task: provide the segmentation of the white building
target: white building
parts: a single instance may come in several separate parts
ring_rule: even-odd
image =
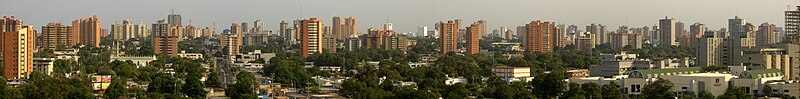
[[[254,50],[253,52],[243,53],[238,54],[234,56],[234,58],[233,62],[235,66],[237,66],[249,68],[259,68],[263,67],[264,64],[258,63],[251,63],[254,61],[258,59],[264,59],[264,60],[267,64],[271,58],[275,57],[275,54],[273,53],[262,53],[261,50]]]
[[[33,70],[39,72],[43,73],[47,75],[51,75],[54,70],[53,71],[54,61],[57,59],[55,58],[33,58]]]
[[[203,59],[203,54],[199,53],[186,53],[186,51],[182,51],[176,55],[178,55],[178,56],[182,58],[195,59]]]
[[[115,56],[115,55],[110,57],[110,61],[108,62],[119,61],[132,61],[135,65],[136,63],[137,68],[147,66],[149,65],[147,64],[153,61],[157,60],[156,56]]]
[[[495,75],[496,76],[503,78],[506,81],[511,82],[522,81],[524,82],[531,81],[533,77],[531,77],[531,71],[530,67],[513,67],[503,66],[493,67],[492,71]]]

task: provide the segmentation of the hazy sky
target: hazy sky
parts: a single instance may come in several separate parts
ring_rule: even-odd
[[[268,29],[276,30],[279,21],[315,17],[323,19],[326,24],[330,23],[332,16],[356,16],[359,20],[359,31],[363,32],[370,27],[381,27],[387,20],[393,24],[396,31],[401,32],[415,32],[418,26],[428,26],[432,28],[434,23],[458,18],[463,20],[463,25],[467,25],[479,19],[484,19],[488,21],[490,29],[496,29],[502,26],[511,27],[522,25],[533,20],[554,21],[560,24],[575,24],[582,28],[591,23],[598,23],[607,25],[609,30],[614,30],[621,25],[627,25],[632,27],[651,26],[657,24],[658,20],[667,16],[674,18],[685,23],[687,27],[691,24],[697,22],[705,23],[710,29],[715,30],[727,25],[727,20],[737,15],[756,25],[767,22],[780,26],[784,25],[784,12],[788,9],[796,10],[800,0],[5,0],[0,6],[0,15],[13,15],[17,18],[23,20],[25,24],[33,25],[38,27],[50,22],[70,23],[71,20],[97,15],[102,21],[102,27],[107,28],[113,23],[126,19],[147,24],[153,23],[159,19],[165,19],[172,9],[183,16],[185,25],[190,19],[193,25],[201,27],[210,26],[215,22],[217,31],[228,28],[232,22],[240,23],[247,22],[251,24],[255,20],[263,20]]]

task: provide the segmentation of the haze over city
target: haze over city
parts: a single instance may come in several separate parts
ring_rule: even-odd
[[[67,23],[72,20],[96,15],[101,18],[102,24],[110,24],[127,19],[137,22],[153,23],[159,19],[164,19],[174,9],[177,14],[182,14],[186,24],[190,20],[194,26],[211,26],[215,22],[217,31],[227,28],[233,22],[251,22],[255,20],[264,20],[268,29],[276,31],[278,23],[282,20],[306,19],[310,17],[317,17],[329,24],[331,16],[351,16],[359,18],[359,32],[364,33],[370,27],[380,28],[387,20],[393,24],[397,32],[414,32],[418,26],[431,26],[437,22],[457,18],[469,22],[481,19],[488,20],[488,29],[496,29],[502,26],[507,27],[519,26],[534,20],[553,21],[559,24],[572,24],[580,26],[595,23],[603,24],[613,28],[623,24],[631,27],[652,26],[657,24],[657,20],[667,16],[688,24],[699,22],[706,24],[711,28],[716,29],[724,27],[728,19],[738,15],[750,22],[758,23],[767,22],[780,26],[784,24],[783,11],[800,4],[799,0],[10,0],[0,5],[0,13],[7,15],[13,15],[24,20],[26,24],[40,26],[50,22],[58,22]],[[103,25],[105,29],[109,25]]]
[[[7,99],[474,99],[797,99],[800,95],[800,0],[124,0],[9,0],[0,4],[0,80],[0,98]]]

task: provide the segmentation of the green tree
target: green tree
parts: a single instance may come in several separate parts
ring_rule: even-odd
[[[564,93],[564,97],[568,99],[584,99],[585,93],[581,85],[576,83],[569,83],[568,87],[569,87],[566,93]]]
[[[602,98],[602,88],[598,85],[596,83],[590,82],[589,83],[585,83],[581,85],[581,87],[586,93],[586,98],[591,99],[595,99]]]
[[[701,99],[715,99],[715,96],[714,95],[710,93],[705,91],[702,91],[698,93],[698,98]]]
[[[221,82],[219,76],[220,78],[220,71],[217,69],[213,69],[212,68],[211,73],[208,74],[208,77],[206,81],[204,82],[207,87],[219,87],[221,86]]]
[[[675,93],[671,91],[671,89],[674,85],[672,82],[664,79],[659,78],[659,79],[653,82],[646,85],[642,88],[642,94],[645,98],[650,99],[671,99],[675,97],[676,97]]]
[[[622,93],[616,85],[615,85],[616,83],[612,81],[611,83],[607,84],[602,86],[602,91],[603,99],[621,99],[623,98],[623,94]]]
[[[538,91],[534,91],[534,94],[541,98],[552,98],[560,94],[565,91],[566,87],[565,84],[566,82],[562,80],[566,77],[563,77],[563,73],[559,72],[550,72],[552,73],[548,73],[535,77],[533,81],[529,84],[532,85],[534,90],[540,90]]]
[[[750,95],[746,93],[748,91],[745,88],[741,87],[729,87],[725,92],[723,95],[717,97],[717,99],[752,99],[751,95]]]
[[[113,99],[126,98],[128,93],[126,88],[125,86],[125,82],[126,82],[124,77],[115,77],[111,82],[110,86],[106,89],[104,97],[109,99]]]
[[[153,93],[153,92],[158,93],[178,93],[178,84],[177,79],[174,78],[168,74],[158,73],[160,74],[155,74],[157,75],[150,84],[147,89],[149,93],[150,92]]]
[[[185,82],[187,83],[182,86],[182,92],[187,95],[187,96],[192,98],[199,99],[205,98],[205,97],[207,93],[204,89],[205,87],[199,79],[198,77],[192,76],[191,75]]]
[[[764,85],[761,91],[763,93],[761,93],[762,95],[760,96],[773,96],[772,92],[773,88],[772,87],[768,85]]]
[[[253,99],[257,98],[252,86],[254,85],[256,81],[254,76],[248,72],[241,72],[236,75],[236,83],[233,84],[227,87],[225,91],[226,91],[225,94],[233,99]]]

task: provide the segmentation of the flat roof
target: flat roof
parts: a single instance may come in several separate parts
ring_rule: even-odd
[[[695,74],[691,74],[675,75],[678,76],[685,76],[700,77],[720,77],[729,76],[733,76],[735,75],[720,73],[693,73]]]

